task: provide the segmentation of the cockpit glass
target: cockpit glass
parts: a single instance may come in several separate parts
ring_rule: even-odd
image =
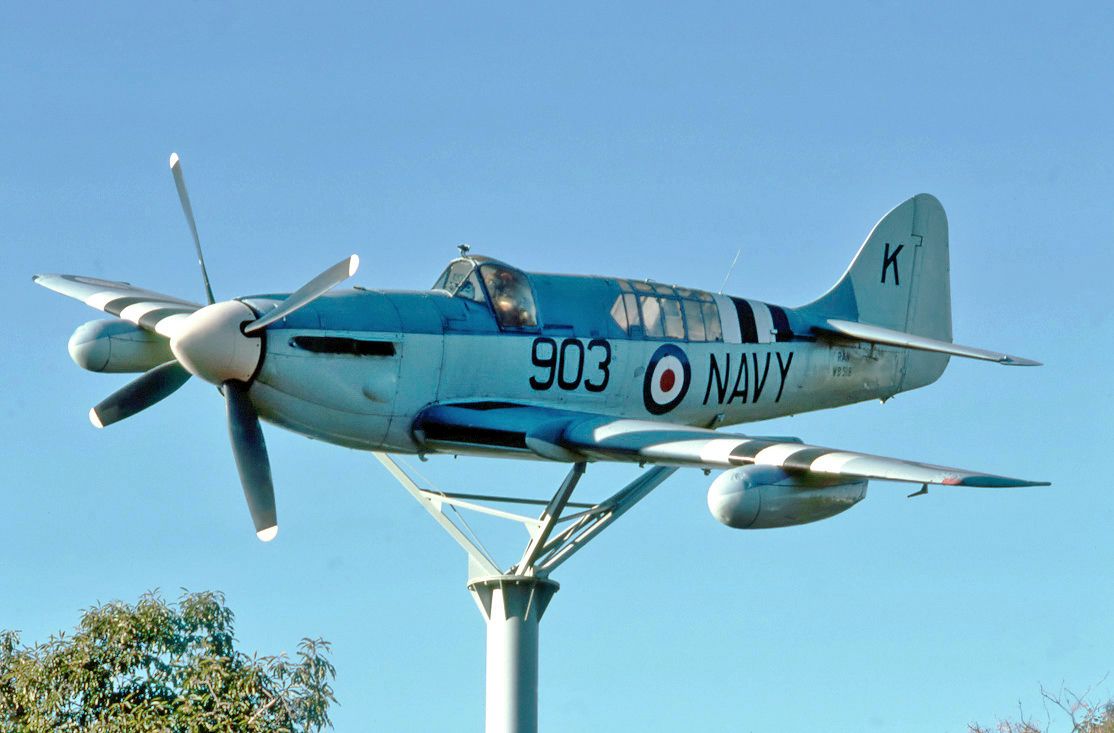
[[[474,269],[476,265],[472,262],[467,260],[456,260],[449,265],[437,280],[432,289],[435,290],[443,290],[451,294],[455,294]]]
[[[517,270],[496,264],[483,264],[480,269],[499,324],[505,328],[516,328],[533,327],[537,325],[536,308],[532,289],[529,282],[523,273]]]
[[[466,298],[482,304],[486,302],[485,296],[474,269],[455,291],[454,296],[459,297]]]

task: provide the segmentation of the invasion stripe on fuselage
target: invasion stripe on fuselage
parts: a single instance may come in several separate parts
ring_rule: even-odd
[[[776,341],[780,342],[793,340],[793,333],[789,321],[784,309],[779,306],[770,305],[769,308],[771,315],[774,329],[776,329]]]
[[[717,304],[723,340],[726,343],[737,344],[742,342],[739,319],[733,300],[727,296],[717,294],[712,296]]]
[[[720,310],[720,318],[723,329],[725,343],[769,343],[792,340],[793,335],[786,312],[783,308],[756,301],[733,297],[715,296]],[[739,341],[733,340],[734,328],[737,324],[739,335]],[[730,317],[730,310],[734,310],[736,317],[734,323]],[[727,309],[733,304],[733,309]]]
[[[754,316],[755,326],[758,343],[770,343],[774,341],[773,334],[774,325],[770,308],[767,304],[756,301],[747,301],[750,305]]]
[[[742,343],[758,343],[758,338],[755,316],[754,312],[749,301],[739,298],[732,297],[736,312]]]

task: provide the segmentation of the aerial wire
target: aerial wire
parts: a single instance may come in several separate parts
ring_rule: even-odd
[[[728,281],[738,261],[741,254],[741,248],[739,248],[730,266],[719,290],[719,294],[722,295],[726,287]]]

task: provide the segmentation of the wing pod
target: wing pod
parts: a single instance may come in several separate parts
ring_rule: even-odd
[[[91,321],[81,325],[73,333],[68,342],[68,351],[73,361],[81,368],[95,372],[120,373],[137,373],[144,372],[173,359],[168,340],[124,320],[111,319]]]
[[[726,526],[738,529],[756,529],[786,527],[809,523],[828,518],[847,510],[865,497],[868,481],[861,480],[824,477],[813,474],[790,474],[782,469],[770,466],[751,465],[723,472],[712,483],[707,496],[708,508],[714,518]]]

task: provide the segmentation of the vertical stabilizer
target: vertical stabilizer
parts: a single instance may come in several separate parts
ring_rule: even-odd
[[[940,202],[930,194],[919,194],[898,205],[876,224],[843,276],[829,292],[803,309],[818,317],[856,321],[947,342],[952,340],[947,218]],[[936,381],[947,365],[947,355],[911,351],[907,356],[901,389],[910,389]]]

